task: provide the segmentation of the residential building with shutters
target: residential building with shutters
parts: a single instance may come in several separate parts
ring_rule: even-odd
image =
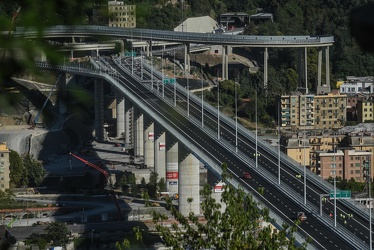
[[[281,123],[281,127],[286,129],[290,129],[294,131],[301,129],[314,129],[314,110],[313,106],[315,95],[305,95],[297,92],[289,95],[280,96],[280,101]]]
[[[319,174],[321,178],[326,179],[336,176],[348,180],[353,179],[358,182],[362,182],[366,181],[366,177],[362,169],[362,165],[364,160],[372,160],[372,152],[367,150],[356,150],[353,148],[341,148],[336,148],[334,152],[334,150],[318,152],[317,155],[317,168],[320,170],[316,173]]]
[[[335,129],[342,128],[345,124],[346,120],[346,116],[347,96],[333,93],[331,93],[324,95],[318,95],[314,96],[314,106],[315,110],[314,115],[314,129]]]
[[[10,161],[9,159],[10,151],[7,147],[7,146],[5,142],[1,143],[0,144],[0,190],[4,191],[5,189],[9,189],[10,185]]]
[[[93,8],[93,14],[92,18],[93,24],[113,27],[136,28],[136,5],[130,5],[124,4],[124,1],[108,1],[107,5],[98,5]]]
[[[374,100],[372,99],[368,99],[370,100],[359,100],[357,103],[356,110],[357,108],[357,121],[363,123],[369,121],[374,121]]]

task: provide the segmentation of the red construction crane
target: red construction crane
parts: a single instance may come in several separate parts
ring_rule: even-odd
[[[69,154],[71,155],[77,159],[81,161],[87,165],[99,171],[105,176],[106,180],[108,180],[110,176],[109,175],[106,171],[99,167],[80,157],[72,153]]]
[[[84,159],[72,153],[70,153],[70,155],[81,161],[87,165],[99,171],[104,175],[107,182],[110,178],[109,174],[106,171],[99,167]],[[111,188],[110,192],[115,202],[115,204],[117,208],[118,214],[121,220],[124,218],[122,211],[120,208],[120,206],[117,197],[112,189]]]

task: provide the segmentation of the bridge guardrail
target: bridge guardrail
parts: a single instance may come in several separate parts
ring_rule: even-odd
[[[133,28],[124,28],[82,25],[70,26],[59,25],[57,26],[47,27],[43,32],[43,36],[47,37],[57,35],[99,35],[115,37],[120,37],[144,39],[167,41],[175,41],[185,43],[199,43],[210,44],[214,43],[218,44],[235,45],[259,45],[264,44],[270,46],[283,45],[285,46],[290,45],[321,46],[331,45],[334,41],[334,37],[318,36],[257,36],[241,35],[229,36],[221,34],[213,34],[190,32],[180,32],[161,30],[157,30]],[[16,31],[11,34],[17,36],[36,36],[40,35],[38,30],[30,27],[16,27]]]

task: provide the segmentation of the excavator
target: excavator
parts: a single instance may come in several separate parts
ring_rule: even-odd
[[[70,153],[70,155],[81,161],[86,164],[86,165],[95,169],[101,172],[105,177],[107,184],[110,184],[110,176],[107,171],[106,171],[90,162],[72,153]],[[111,188],[109,189],[108,189],[110,194],[114,200],[118,212],[119,218],[121,220],[125,219],[121,209],[116,195],[115,194],[114,190]]]

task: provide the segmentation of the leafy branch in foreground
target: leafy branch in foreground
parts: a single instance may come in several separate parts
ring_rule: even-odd
[[[167,216],[153,211],[153,221],[157,224],[156,228],[167,246],[176,249],[184,249],[188,248],[195,249],[279,249],[283,248],[292,249],[305,249],[308,242],[304,242],[301,246],[297,246],[293,233],[297,230],[296,226],[283,225],[283,229],[274,234],[273,231],[268,208],[262,208],[252,197],[241,189],[236,189],[231,184],[226,184],[222,193],[221,202],[217,202],[212,193],[212,188],[207,184],[201,192],[202,202],[201,206],[203,218],[199,217],[192,213],[187,216],[183,216],[173,204],[169,198],[168,205],[173,216],[176,222],[172,222],[171,227],[167,227],[162,224],[169,218]],[[222,176],[225,183],[230,179],[225,162],[222,166],[223,172]]]

